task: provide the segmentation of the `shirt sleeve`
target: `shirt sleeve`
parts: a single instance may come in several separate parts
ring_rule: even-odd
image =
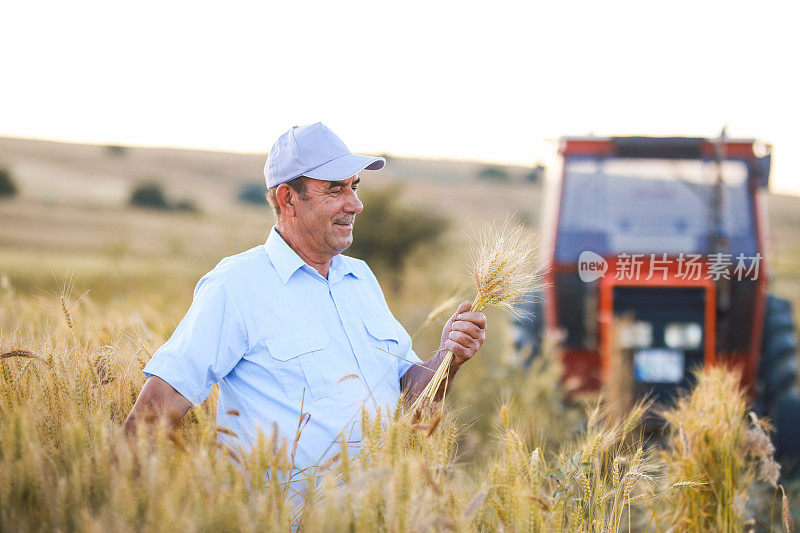
[[[200,404],[208,397],[211,387],[225,377],[238,362],[247,350],[248,345],[245,326],[238,308],[221,280],[207,274],[199,282],[195,289],[191,306],[168,341],[157,350],[142,371],[148,377],[155,375],[163,379],[193,404]]]

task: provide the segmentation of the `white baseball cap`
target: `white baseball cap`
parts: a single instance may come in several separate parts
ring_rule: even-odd
[[[269,152],[264,170],[267,187],[271,189],[300,176],[306,176],[314,179],[332,181],[345,180],[363,170],[380,170],[386,163],[385,158],[353,154],[336,134],[320,122],[306,126],[295,126],[280,136]]]

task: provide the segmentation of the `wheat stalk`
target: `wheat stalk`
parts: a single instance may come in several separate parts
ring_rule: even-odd
[[[458,305],[463,300],[459,296],[459,294],[456,294],[439,303],[426,317],[422,324],[418,327],[416,332],[412,336],[412,340],[415,340],[420,333],[431,324],[437,320],[449,310]]]
[[[506,219],[500,226],[485,225],[479,233],[477,240],[472,242],[472,265],[471,272],[475,285],[477,294],[469,311],[480,312],[491,306],[514,313],[520,312],[514,305],[526,294],[542,289],[544,274],[544,263],[538,240],[527,234],[522,225],[513,223]],[[415,412],[433,403],[442,383],[449,375],[450,366],[454,355],[452,351],[448,351],[431,379],[412,405],[411,412]]]

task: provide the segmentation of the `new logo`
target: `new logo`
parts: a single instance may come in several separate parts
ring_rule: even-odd
[[[606,260],[596,253],[585,249],[580,255],[578,261],[578,271],[581,281],[589,283],[596,280],[604,276],[608,269],[608,264]]]

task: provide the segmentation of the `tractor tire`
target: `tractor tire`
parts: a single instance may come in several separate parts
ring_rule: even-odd
[[[792,460],[788,464],[794,467],[794,472],[799,468],[798,461],[800,459],[800,424],[797,423],[800,418],[800,395],[796,392],[792,394],[786,394],[779,399],[775,407],[773,418],[773,423],[776,429],[776,433],[774,439],[774,443],[776,450],[776,455],[780,458],[787,458]]]
[[[797,386],[798,364],[798,340],[795,331],[791,304],[788,300],[768,294],[765,312],[761,355],[759,363],[756,405],[759,411],[772,419],[776,428],[776,446],[778,455],[800,458],[800,439],[796,438],[798,431],[797,422],[800,415],[800,393]]]

